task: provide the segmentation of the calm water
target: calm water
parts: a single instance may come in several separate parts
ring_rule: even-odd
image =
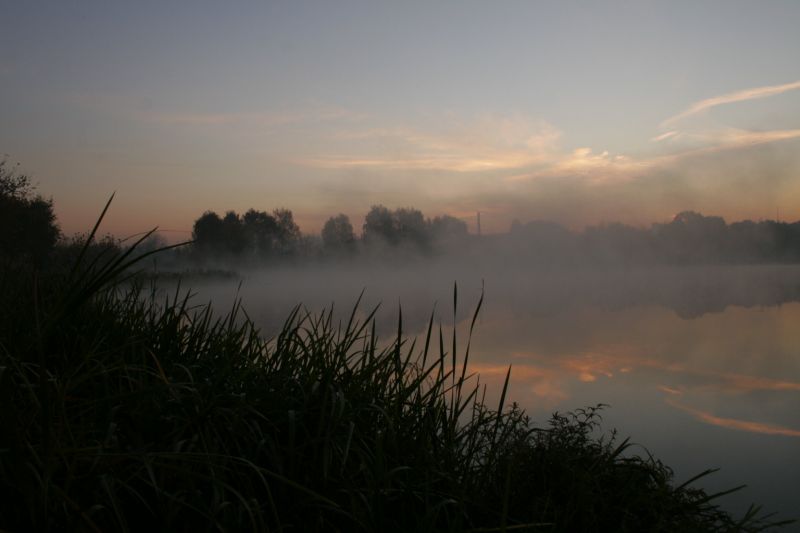
[[[275,331],[292,306],[302,301],[312,311],[334,303],[343,313],[349,310],[361,290],[365,289],[363,309],[382,302],[378,325],[388,341],[396,330],[397,307],[402,304],[404,321],[410,334],[421,333],[436,302],[438,319],[450,330],[453,320],[453,281],[458,281],[458,309],[454,318],[461,335],[466,336],[472,311],[485,285],[485,301],[473,337],[472,367],[491,390],[498,392],[508,366],[513,365],[509,399],[523,406],[534,420],[544,423],[552,411],[565,411],[602,402],[611,406],[604,411],[604,428],[615,428],[674,468],[679,482],[709,467],[722,469],[700,484],[715,491],[746,483],[749,487],[724,499],[726,507],[741,513],[753,501],[785,517],[800,517],[800,268],[792,266],[752,267],[668,268],[645,270],[617,270],[525,271],[449,264],[372,270],[307,268],[245,274],[239,294],[246,309],[267,335]],[[234,297],[238,280],[219,283],[194,283],[198,302],[212,300],[217,308],[227,306]]]
[[[674,311],[660,306],[636,306],[614,311],[589,307],[550,316],[520,316],[502,309],[488,312],[475,343],[476,370],[499,381],[509,363],[513,365],[511,395],[537,419],[543,420],[549,412],[602,402],[611,404],[604,416],[607,427],[616,427],[675,469],[678,481],[711,466],[722,470],[703,483],[714,490],[746,483],[749,488],[726,499],[728,507],[741,510],[754,500],[772,509],[796,514],[800,509],[800,303],[790,303],[772,307],[729,307],[722,311],[688,319],[678,317]]]

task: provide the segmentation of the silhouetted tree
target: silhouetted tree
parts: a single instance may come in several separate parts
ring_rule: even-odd
[[[272,211],[277,224],[277,239],[278,251],[283,255],[290,255],[296,252],[300,244],[301,238],[301,233],[299,228],[293,219],[293,215],[290,210],[283,208],[279,208]]]
[[[246,250],[254,255],[265,256],[270,255],[275,247],[278,233],[278,223],[275,217],[263,211],[257,211],[254,209],[250,209],[243,215],[243,223],[246,242]]]
[[[427,247],[430,241],[430,234],[429,227],[421,211],[413,208],[399,208],[394,211],[393,218],[396,233],[399,241],[414,243],[422,247]]]
[[[383,242],[393,244],[397,244],[397,236],[391,211],[382,205],[372,206],[365,218],[365,222],[363,228],[363,238],[366,243]]]
[[[28,176],[20,173],[8,164],[7,160],[1,160],[0,165],[0,226],[3,230],[0,234],[0,257],[31,260],[39,265],[53,249],[60,234],[53,211],[52,199],[46,200],[38,194],[34,194],[34,188]]]
[[[349,253],[353,251],[355,246],[355,237],[352,225],[347,215],[341,214],[330,218],[326,222],[322,230],[321,235],[324,247],[326,251],[336,253]]]
[[[726,225],[724,219],[714,216],[707,216],[691,211],[684,211],[675,216],[670,223],[654,225],[653,231],[657,240],[657,244],[667,261],[695,263],[721,260],[726,239]]]
[[[363,239],[368,245],[380,242],[395,245],[402,243],[410,243],[426,249],[429,244],[431,233],[429,224],[419,210],[412,208],[401,208],[391,211],[382,205],[377,205],[372,207],[365,218]]]
[[[226,251],[233,255],[239,255],[245,250],[246,244],[246,238],[243,224],[241,218],[236,212],[231,210],[226,213],[222,220],[222,236],[224,240],[224,246]]]
[[[196,249],[203,254],[226,254],[239,257],[245,254],[252,256],[266,257],[274,255],[290,255],[296,253],[300,246],[302,236],[299,228],[294,222],[292,212],[287,209],[277,209],[271,214],[250,208],[242,217],[234,211],[228,211],[222,219],[212,211],[208,211],[195,221],[193,235],[196,242]]]
[[[206,211],[194,222],[193,229],[193,237],[197,250],[203,253],[218,253],[222,251],[224,238],[223,223],[221,218],[214,211]]]
[[[464,239],[468,234],[467,224],[463,221],[449,215],[443,215],[434,218],[430,223],[430,227],[433,238],[440,241],[454,242]]]

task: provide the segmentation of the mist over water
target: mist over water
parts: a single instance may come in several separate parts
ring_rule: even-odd
[[[800,327],[800,265],[762,265],[622,267],[618,266],[526,267],[489,258],[471,262],[442,259],[376,264],[313,265],[240,271],[237,277],[216,281],[199,279],[191,283],[196,303],[212,302],[215,308],[225,312],[237,297],[267,338],[275,334],[293,307],[300,303],[312,314],[333,305],[337,316],[345,321],[362,291],[361,317],[380,304],[376,317],[379,335],[388,343],[397,335],[398,308],[402,308],[403,332],[422,339],[432,312],[436,324],[443,324],[447,344],[454,320],[453,301],[455,283],[459,302],[455,314],[460,346],[464,345],[475,307],[483,291],[484,299],[473,336],[470,367],[488,387],[487,398],[495,402],[508,366],[513,366],[508,400],[518,402],[535,420],[544,422],[549,414],[604,402],[611,406],[604,412],[606,430],[616,427],[675,469],[679,483],[708,467],[722,470],[702,483],[708,488],[720,490],[744,483],[750,488],[727,497],[725,505],[740,512],[752,501],[789,517],[796,513],[800,491],[800,468],[796,460],[800,447]]]
[[[459,305],[456,311],[459,319],[469,317],[483,290],[485,298],[483,317],[489,309],[504,309],[521,319],[567,314],[588,307],[609,311],[642,306],[662,306],[684,320],[724,311],[728,306],[751,307],[775,306],[800,300],[800,265],[751,265],[656,267],[583,266],[540,268],[505,263],[500,257],[493,265],[488,261],[421,260],[379,264],[309,264],[257,269],[243,269],[226,278],[198,277],[188,282],[200,301],[211,300],[217,308],[230,305],[237,296],[241,298],[251,318],[268,334],[279,328],[288,312],[298,303],[313,312],[335,305],[340,311],[349,312],[363,291],[360,308],[366,311],[380,304],[379,323],[386,323],[394,333],[398,307],[402,307],[406,332],[413,333],[426,325],[435,306],[438,320],[452,323],[454,285],[458,286]]]
[[[293,309],[313,315],[332,308],[334,320],[346,322],[358,301],[357,317],[366,318],[374,309],[376,330],[387,346],[396,339],[399,323],[406,338],[423,341],[432,316],[436,343],[440,325],[447,348],[455,327],[459,346],[465,347],[477,303],[483,298],[471,344],[469,370],[486,386],[489,405],[497,403],[507,370],[512,367],[508,402],[515,402],[542,425],[552,414],[605,403],[605,430],[617,429],[675,469],[678,484],[711,467],[722,471],[700,483],[714,493],[746,483],[750,489],[730,495],[722,504],[741,515],[753,501],[790,518],[800,506],[800,414],[800,327],[800,228],[800,224],[773,220],[727,222],[722,218],[684,210],[669,221],[642,228],[610,222],[574,231],[551,221],[514,222],[507,233],[471,234],[465,221],[446,215],[429,218],[416,209],[373,206],[367,215],[359,238],[346,214],[329,218],[320,236],[302,234],[288,209],[219,215],[208,211],[195,221],[194,245],[166,262],[167,270],[199,269],[200,275],[187,280],[197,304],[210,303],[223,314],[238,301],[267,339],[276,335]]]

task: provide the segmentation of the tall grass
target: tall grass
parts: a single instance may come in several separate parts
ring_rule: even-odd
[[[6,269],[0,277],[0,529],[12,531],[537,531],[759,531],[771,525],[755,506],[737,520],[717,506],[716,497],[686,483],[675,486],[671,470],[653,457],[631,455],[628,440],[618,442],[613,432],[597,438],[598,407],[553,417],[546,427],[536,427],[516,405],[507,405],[508,374],[497,406],[488,406],[478,376],[468,375],[470,329],[462,352],[455,332],[447,339],[431,315],[426,334],[417,341],[405,337],[401,313],[396,336],[383,342],[375,333],[374,311],[361,318],[356,305],[346,321],[338,322],[332,309],[313,315],[300,307],[292,311],[277,337],[265,340],[238,304],[222,315],[192,303],[189,295],[178,290],[168,295],[117,282],[129,273],[132,254],[80,259],[76,267],[41,275],[21,269]]]

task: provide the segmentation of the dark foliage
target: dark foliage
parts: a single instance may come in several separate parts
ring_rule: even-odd
[[[381,205],[372,207],[366,216],[363,230],[364,240],[367,245],[378,245],[387,244],[393,246],[400,244],[410,245],[417,250],[428,251],[431,243],[431,224],[419,210],[411,208],[399,208],[392,211]],[[440,225],[438,229],[444,229],[444,225]]]
[[[0,162],[0,226],[3,230],[0,234],[0,261],[20,261],[39,266],[44,262],[53,249],[59,237],[60,233],[53,210],[52,200],[47,200],[36,194],[28,176],[20,173],[5,160]]]
[[[324,248],[327,252],[334,254],[352,254],[355,250],[356,238],[348,216],[340,214],[328,219],[322,229],[321,235]]]
[[[227,211],[222,219],[214,211],[207,211],[194,222],[193,233],[195,252],[199,257],[242,258],[263,259],[273,257],[292,257],[301,249],[302,235],[299,228],[295,222],[291,211],[286,209],[275,209],[272,214],[251,209],[241,216],[234,211]]]

